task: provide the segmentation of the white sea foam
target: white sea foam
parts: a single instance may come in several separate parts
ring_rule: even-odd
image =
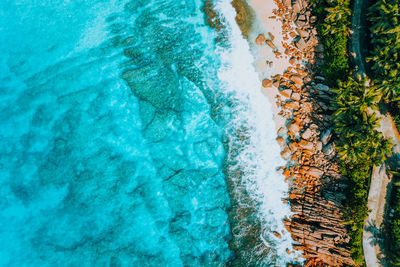
[[[245,129],[246,141],[240,140],[231,134],[230,150],[235,149],[238,143],[241,143],[235,157],[236,166],[230,166],[231,170],[239,169],[245,173],[240,177],[243,188],[238,188],[234,190],[245,190],[256,203],[262,231],[260,238],[266,246],[258,249],[260,251],[270,247],[270,254],[262,261],[266,264],[271,264],[282,266],[298,257],[299,253],[286,254],[286,249],[292,250],[293,241],[290,234],[284,227],[283,219],[292,215],[288,204],[283,203],[282,198],[287,197],[288,186],[284,181],[283,175],[278,172],[277,168],[285,164],[280,155],[280,149],[276,141],[276,130],[270,102],[261,92],[261,83],[253,64],[254,60],[247,42],[242,36],[239,28],[235,20],[236,12],[232,6],[230,0],[221,0],[216,3],[216,8],[225,24],[229,37],[230,49],[222,48],[218,50],[223,65],[219,71],[219,78],[225,84],[224,89],[226,94],[232,98],[234,103],[233,112],[233,118],[230,122],[227,131],[236,132]],[[283,235],[281,239],[275,237],[271,231],[276,231]]]

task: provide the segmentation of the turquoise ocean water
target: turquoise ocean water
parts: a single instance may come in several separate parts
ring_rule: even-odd
[[[228,244],[232,237],[228,214],[231,205],[224,170],[227,149],[237,146],[238,140],[226,141],[237,125],[255,131],[256,139],[248,141],[249,149],[234,150],[235,169],[254,164],[242,189],[254,193],[264,228],[264,245],[273,249],[275,254],[267,259],[282,263],[290,260],[290,256],[276,256],[290,245],[290,237],[275,241],[269,230],[283,231],[280,219],[289,212],[285,205],[270,202],[281,199],[286,188],[272,173],[279,162],[279,149],[275,143],[265,147],[274,158],[260,161],[251,153],[264,153],[253,149],[250,143],[264,137],[257,135],[258,124],[247,128],[253,117],[239,117],[253,111],[248,108],[250,96],[235,92],[235,87],[228,82],[232,68],[231,55],[238,53],[233,42],[229,53],[215,43],[216,32],[205,24],[201,0],[134,0],[90,1],[68,0],[2,0],[0,6],[0,266],[223,266],[235,257]],[[275,198],[263,200],[269,189],[254,189],[260,177],[269,177]],[[268,114],[269,134],[264,142],[274,142],[273,120]],[[269,167],[258,170],[256,164],[266,161]],[[227,8],[227,28],[234,9]],[[221,14],[228,1],[220,1]],[[240,108],[241,99],[247,103]]]

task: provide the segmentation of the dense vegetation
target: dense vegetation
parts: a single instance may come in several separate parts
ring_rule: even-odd
[[[353,258],[357,265],[362,265],[364,260],[363,256],[362,241],[362,235],[364,222],[368,214],[367,202],[371,172],[373,165],[380,165],[391,152],[392,143],[384,138],[382,134],[375,129],[378,125],[379,121],[372,111],[378,109],[377,103],[379,99],[379,95],[375,92],[375,87],[369,84],[369,80],[358,77],[354,78],[349,76],[345,82],[338,81],[338,89],[335,90],[337,96],[334,102],[334,106],[335,112],[333,116],[335,124],[335,130],[338,136],[337,145],[338,154],[341,160],[341,173],[349,178],[349,186],[347,192],[347,198],[345,215],[349,221],[351,229],[349,233],[351,240],[350,244]]]
[[[389,217],[387,221],[387,234],[388,252],[388,260],[390,264],[396,266],[400,266],[400,175],[396,175],[395,178],[394,187],[392,193],[391,203],[390,208]]]
[[[350,6],[350,0],[338,0],[334,1],[316,0],[314,3],[314,10],[315,10],[320,22],[317,26],[318,33],[322,36],[321,41],[324,48],[324,53],[325,63],[323,71],[328,85],[331,86],[336,86],[337,80],[348,76],[349,70],[350,70],[347,52],[347,47],[349,32],[350,17],[351,13]]]
[[[398,129],[400,130],[400,1],[396,0],[377,0],[369,9],[368,18],[370,22],[370,30],[373,36],[371,43],[373,48],[369,60],[372,66],[374,83],[377,85],[377,90],[384,100],[393,116]],[[392,194],[391,206],[393,213],[389,215],[387,226],[387,239],[388,259],[391,265],[400,267],[400,184],[398,176]]]
[[[369,8],[369,15],[368,17],[371,24],[370,30],[373,35],[371,41],[373,48],[369,61],[371,62],[374,75],[374,80],[377,88],[387,102],[394,102],[399,103],[400,99],[400,2],[397,0],[379,0]]]
[[[314,2],[314,8],[317,12],[319,19],[318,29],[324,49],[324,57],[325,61],[323,71],[327,84],[334,88],[335,95],[332,105],[333,112],[332,117],[337,138],[336,142],[341,165],[340,167],[341,173],[349,178],[345,215],[349,223],[350,249],[355,263],[360,266],[364,264],[362,245],[362,235],[364,223],[368,213],[367,203],[370,179],[373,166],[381,164],[391,152],[392,143],[385,139],[381,133],[375,130],[379,122],[373,111],[378,109],[377,105],[383,94],[381,83],[375,86],[369,79],[355,76],[350,70],[348,52],[351,12],[349,0],[338,0],[330,1],[320,0]]]

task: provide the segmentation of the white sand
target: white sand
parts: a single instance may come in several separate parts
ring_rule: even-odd
[[[273,0],[249,0],[249,2],[256,14],[256,17],[253,28],[249,35],[249,41],[253,51],[252,51],[255,58],[255,67],[259,75],[260,80],[267,79],[272,79],[271,77],[278,74],[282,75],[291,65],[289,61],[290,58],[283,53],[284,51],[283,44],[284,42],[283,37],[282,22],[277,18],[270,18],[274,16],[273,10],[279,8]],[[269,99],[272,104],[274,117],[277,129],[285,125],[286,119],[285,119],[278,115],[279,109],[276,104],[276,97],[280,97],[279,90],[273,86],[268,88],[260,88]],[[267,39],[269,39],[268,31],[276,38],[273,41],[278,51],[282,53],[282,56],[278,57],[273,53],[273,49],[266,44],[258,45],[254,42],[259,34],[264,34]],[[272,68],[267,65],[266,61],[272,61],[273,63]],[[292,42],[292,39],[289,35],[288,43]]]

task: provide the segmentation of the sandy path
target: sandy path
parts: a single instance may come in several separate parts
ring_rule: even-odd
[[[387,187],[391,179],[386,175],[386,165],[384,164],[380,166],[374,166],[371,178],[371,184],[368,197],[368,209],[371,210],[365,224],[363,234],[363,247],[365,260],[367,267],[372,267],[381,266],[379,258],[382,257],[382,252],[379,243],[382,243],[377,238],[378,231],[382,224],[385,211],[386,199]]]
[[[384,218],[387,200],[388,186],[391,181],[391,177],[387,173],[387,165],[391,161],[389,160],[380,166],[374,166],[371,178],[371,183],[368,198],[368,209],[371,210],[364,226],[363,239],[363,243],[364,255],[367,267],[384,266],[380,262],[380,258],[383,258],[382,249],[380,246],[381,242],[377,240],[376,233],[371,232],[371,224],[372,228],[377,230],[381,228]],[[392,140],[394,144],[392,160],[400,155],[400,141],[399,134],[392,118],[390,115],[383,116],[380,112],[376,112],[377,116],[381,118],[380,127],[378,131],[382,132],[385,137]],[[393,168],[397,166],[392,166]]]

